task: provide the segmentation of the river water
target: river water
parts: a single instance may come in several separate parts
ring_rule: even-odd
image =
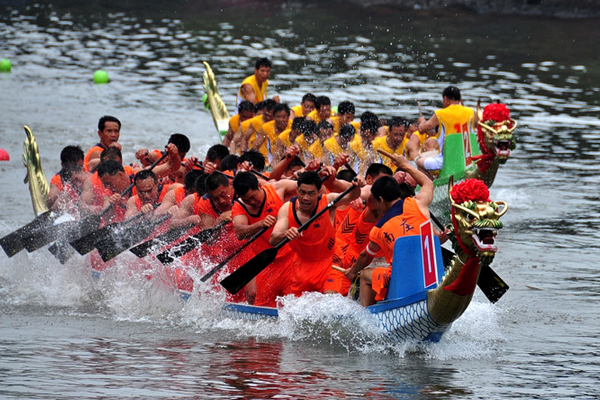
[[[519,123],[517,148],[499,173],[491,190],[492,198],[510,203],[498,241],[500,249],[492,268],[512,287],[500,301],[492,306],[479,291],[465,315],[455,323],[439,344],[382,343],[363,309],[345,299],[317,295],[288,300],[280,322],[244,322],[227,319],[220,312],[221,296],[195,295],[185,304],[172,289],[129,272],[126,256],[98,281],[92,279],[86,260],[78,256],[62,266],[44,249],[10,258],[0,253],[0,399],[214,398],[399,399],[477,398],[482,399],[597,399],[600,353],[598,330],[600,207],[599,197],[600,107],[599,19],[569,20],[471,14],[450,10],[433,12],[341,5],[304,7],[301,3],[222,2],[217,6],[203,2],[170,1],[130,2],[108,8],[107,2],[56,2],[52,5],[8,0],[0,11],[0,57],[12,60],[12,74],[0,74],[0,147],[9,151],[12,161],[0,163],[0,235],[5,235],[34,218],[20,158],[25,124],[36,134],[47,176],[59,171],[59,152],[66,144],[79,144],[86,149],[95,143],[97,118],[107,113],[121,118],[125,162],[133,162],[135,148],[160,148],[174,131],[192,138],[192,154],[201,155],[218,140],[210,115],[201,105],[203,61],[209,61],[217,76],[221,95],[232,111],[237,84],[252,71],[254,59],[265,55],[274,61],[270,91],[295,106],[304,93],[328,94],[334,103],[353,100],[359,114],[368,109],[384,116],[417,117],[417,99],[428,116],[441,105],[440,91],[450,83],[461,87],[466,106],[503,100]],[[91,76],[96,69],[106,69],[112,81],[106,85],[93,85]]]

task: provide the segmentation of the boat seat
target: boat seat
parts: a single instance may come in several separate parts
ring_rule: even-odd
[[[394,248],[392,271],[386,301],[394,300],[414,295],[421,292],[425,292],[436,287],[441,280],[444,274],[444,270],[441,247],[438,237],[434,237],[435,257],[435,263],[437,271],[437,283],[425,288],[425,282],[420,235],[414,235],[398,238],[395,243]]]

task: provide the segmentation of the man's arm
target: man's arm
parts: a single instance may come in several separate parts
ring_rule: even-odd
[[[269,215],[264,219],[253,224],[250,224],[248,219],[246,215],[237,215],[233,217],[233,224],[236,235],[239,240],[245,239],[255,234],[265,227],[268,228],[272,226],[276,223],[277,219],[273,216]]]
[[[193,194],[186,197],[182,202],[178,210],[169,221],[169,229],[184,227],[190,225],[197,225],[201,224],[201,220],[200,216],[193,214],[193,210],[195,198]]]
[[[280,209],[278,213],[277,220],[270,238],[269,242],[271,246],[275,246],[287,237],[287,233],[291,230],[289,227],[288,215],[289,211],[290,203],[286,202]],[[298,235],[296,227],[291,229],[296,229],[296,235]]]
[[[380,247],[374,242],[370,241],[366,249],[362,251],[356,261],[352,267],[346,270],[345,275],[350,281],[354,281],[359,272],[370,265],[374,258],[374,255],[380,251]]]
[[[256,96],[254,90],[250,84],[243,84],[240,89],[241,95],[242,93],[242,98],[251,102],[255,105],[257,101]]]
[[[418,128],[419,132],[424,133],[426,133],[433,129],[435,129],[439,124],[438,119],[436,114],[435,114],[427,121],[421,121],[422,116],[418,119],[420,120]]]

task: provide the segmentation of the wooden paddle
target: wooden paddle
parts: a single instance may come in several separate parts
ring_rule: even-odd
[[[116,232],[112,232],[108,235],[106,235],[95,242],[94,245],[98,250],[101,257],[105,263],[130,248],[133,245],[139,242],[149,236],[155,228],[171,217],[168,213],[159,217],[155,220],[147,221],[143,221],[144,223],[124,227]]]
[[[188,230],[196,225],[189,225],[184,227],[172,229],[167,232],[152,239],[146,241],[136,246],[129,249],[129,251],[136,255],[138,258],[142,258],[146,256],[151,252],[152,248],[158,245],[166,245],[179,238]]]
[[[164,251],[156,256],[159,261],[165,265],[171,264],[176,259],[198,247],[199,244],[206,242],[214,237],[221,229],[224,226],[231,221],[221,221],[219,224],[211,228],[202,230],[194,235],[191,236],[174,246]]]
[[[25,237],[29,236],[51,225],[58,216],[54,212],[46,211],[38,216],[31,222],[5,236],[0,239],[0,245],[6,253],[8,257],[12,257],[24,248],[22,241]]]
[[[291,240],[286,238],[277,245],[261,252],[220,282],[223,287],[232,294],[236,293],[240,290],[273,261],[277,255],[279,249]],[[352,185],[324,207],[298,228],[298,233],[306,229],[318,218],[336,204],[349,193],[357,187]]]
[[[264,227],[254,235],[237,250],[222,261],[201,278],[201,282],[205,282],[224,266],[242,251],[249,245],[257,239],[269,229],[269,227]]]

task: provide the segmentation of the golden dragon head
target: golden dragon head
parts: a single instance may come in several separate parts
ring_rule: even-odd
[[[510,118],[510,112],[505,104],[499,103],[489,104],[481,112],[480,101],[477,105],[477,110],[479,118],[478,127],[478,141],[482,151],[488,151],[494,154],[501,164],[504,164],[510,156],[510,151],[516,149],[516,141],[512,133],[517,128],[517,122]]]
[[[454,246],[457,253],[461,250],[469,255],[478,257],[483,264],[491,263],[497,250],[496,241],[497,230],[502,228],[504,224],[498,219],[508,211],[508,205],[502,201],[493,201],[489,199],[489,190],[483,181],[476,179],[468,179],[456,185],[449,184],[449,196],[452,207],[452,222],[454,229]]]

